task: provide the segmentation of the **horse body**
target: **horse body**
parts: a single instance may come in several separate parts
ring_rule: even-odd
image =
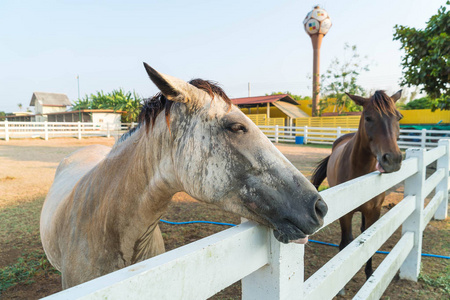
[[[398,123],[401,116],[393,104],[400,98],[401,90],[390,98],[381,91],[377,91],[370,99],[349,95],[356,103],[363,106],[363,111],[357,132],[344,135],[336,140],[333,144],[331,155],[322,160],[313,173],[312,182],[317,189],[326,177],[330,187],[334,186],[377,170],[383,173],[394,172],[400,168],[402,155],[396,142],[399,134],[399,127]],[[360,206],[339,219],[341,228],[341,242],[339,246],[340,251],[353,241],[352,228],[352,219],[355,212],[362,212],[361,232],[368,228],[379,219],[381,209],[385,196],[383,192]],[[366,265],[365,271],[367,279],[373,272],[371,258]]]
[[[163,93],[145,104],[140,116],[139,126],[122,137],[111,150],[103,146],[92,146],[84,148],[65,158],[58,167],[53,184],[46,198],[41,215],[41,237],[43,246],[51,264],[61,271],[63,288],[67,288],[154,256],[164,252],[164,245],[158,222],[175,193],[183,191],[200,201],[214,204],[224,209],[273,228],[275,237],[280,241],[286,243],[291,241],[306,242],[308,234],[313,233],[322,223],[327,207],[314,187],[273,145],[256,126],[236,107],[227,102],[227,97],[220,88],[202,80],[193,80],[191,84],[157,72],[146,65],[147,74]]]

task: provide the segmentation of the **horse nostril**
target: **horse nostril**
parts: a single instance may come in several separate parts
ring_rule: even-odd
[[[324,199],[320,198],[316,201],[315,206],[315,210],[316,214],[319,219],[323,219],[325,216],[328,210],[328,208],[326,204],[323,200]]]

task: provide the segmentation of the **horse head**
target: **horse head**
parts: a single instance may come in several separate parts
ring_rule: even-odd
[[[395,102],[401,97],[401,90],[400,90],[390,97],[385,94],[384,91],[377,91],[370,98],[366,98],[359,96],[347,94],[356,104],[363,106],[363,110],[359,130],[362,131],[370,148],[371,153],[377,158],[377,162],[376,167],[378,171],[388,173],[397,171],[401,168],[402,154],[397,144],[400,132],[399,123],[402,116],[395,106]]]
[[[166,99],[166,121],[169,125],[174,176],[181,189],[200,201],[215,204],[223,209],[256,221],[274,229],[275,237],[281,242],[286,243],[290,241],[306,242],[307,235],[311,234],[323,224],[323,218],[327,211],[327,206],[315,188],[280,152],[248,117],[233,105],[221,88],[211,82],[198,79],[188,82],[160,73],[144,63],[148,75]]]

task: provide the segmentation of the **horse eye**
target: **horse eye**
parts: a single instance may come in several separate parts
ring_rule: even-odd
[[[235,123],[228,125],[226,128],[232,132],[236,133],[243,132],[243,133],[247,132],[247,128],[243,125],[239,123]]]
[[[369,117],[365,117],[365,121],[370,122],[373,120]]]

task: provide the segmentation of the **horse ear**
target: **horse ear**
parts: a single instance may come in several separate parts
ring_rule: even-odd
[[[207,95],[206,93],[190,84],[180,79],[167,75],[160,73],[154,69],[144,62],[144,66],[148,75],[152,81],[158,88],[167,99],[175,102],[179,102],[188,104],[189,103],[193,104],[193,101],[198,102],[197,103]]]
[[[392,94],[391,99],[395,102],[396,102],[401,98],[402,90],[397,91],[393,96]]]
[[[365,98],[360,96],[348,94],[349,93],[345,93],[348,97],[352,99],[357,105],[364,106],[365,104],[368,100]]]

